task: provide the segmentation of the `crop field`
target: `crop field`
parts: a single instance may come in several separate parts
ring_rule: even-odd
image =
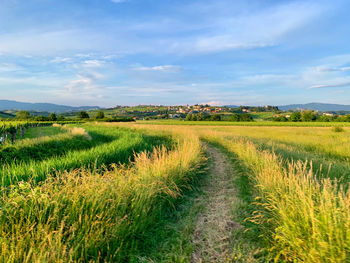
[[[29,127],[18,140],[7,140],[0,145],[0,185],[1,189],[0,208],[0,262],[348,262],[350,258],[350,171],[349,156],[350,128],[337,122],[337,129],[326,123],[318,123],[271,126],[250,123],[223,125],[227,122],[199,122],[161,121],[141,121],[136,123],[101,123],[53,125],[40,127]]]

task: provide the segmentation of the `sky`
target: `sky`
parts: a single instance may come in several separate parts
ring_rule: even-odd
[[[350,1],[346,0],[248,0],[26,0],[0,0],[0,98],[28,102],[45,102],[76,106],[85,105],[108,107],[119,105],[155,104],[170,105],[205,103],[216,105],[279,105],[314,102],[350,104]]]

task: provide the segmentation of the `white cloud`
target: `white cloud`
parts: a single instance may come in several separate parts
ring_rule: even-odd
[[[350,71],[350,67],[337,67],[339,68],[335,67],[331,68],[327,67],[318,67],[317,70],[321,72],[339,72]]]
[[[253,49],[276,45],[284,41],[286,35],[299,29],[311,22],[327,9],[328,5],[307,1],[301,1],[290,3],[281,3],[268,7],[255,8],[248,5],[242,8],[239,4],[234,4],[230,1],[218,1],[217,6],[204,1],[199,4],[204,11],[198,11],[198,6],[189,3],[175,9],[175,11],[154,17],[132,18],[127,20],[108,17],[104,19],[97,19],[98,23],[92,25],[84,20],[74,24],[66,24],[61,21],[54,21],[50,26],[38,25],[35,30],[23,30],[4,34],[0,34],[0,53],[54,55],[95,52],[107,52],[121,54],[152,53],[192,54],[218,52],[235,49]],[[128,2],[124,0],[110,0],[115,3]],[[233,9],[233,13],[227,11]]]
[[[158,66],[148,67],[141,66],[143,67],[138,67],[134,68],[134,70],[143,71],[152,71],[169,72],[179,72],[181,69],[181,67],[173,65],[162,65]]]
[[[95,59],[93,60],[87,60],[83,62],[83,66],[88,67],[102,67],[105,63],[105,61]]]
[[[306,1],[304,2],[298,2],[283,4],[278,4],[268,8],[263,7],[256,9],[247,7],[246,11],[234,15],[226,13],[226,8],[214,11],[209,9],[202,13],[202,17],[208,17],[204,22],[200,20],[202,24],[197,25],[197,29],[202,29],[204,32],[200,34],[193,34],[187,38],[183,38],[178,41],[173,41],[170,45],[170,52],[179,52],[182,54],[205,53],[217,52],[236,49],[253,49],[273,46],[281,43],[288,34],[296,31],[312,21],[323,13],[327,9],[327,5],[322,5]],[[230,4],[226,3],[228,9]]]
[[[13,63],[0,63],[0,72],[13,72],[23,70],[23,68],[22,67],[17,65]]]
[[[63,57],[56,57],[49,62],[54,63],[68,63],[72,62],[72,59],[71,58]]]
[[[0,77],[0,84],[3,85],[15,85],[15,86],[19,85],[24,86],[28,86],[47,87],[59,87],[64,85],[64,80],[60,77],[55,78],[48,76],[39,76],[23,77],[13,76],[9,76],[7,77]]]
[[[350,76],[347,74],[350,70],[350,54],[344,54],[342,55],[328,57],[322,58],[315,62],[320,64],[319,65],[307,68],[302,72],[301,76],[301,80],[309,90],[313,89],[332,88],[345,87],[350,85]]]
[[[77,79],[71,81],[65,86],[66,90],[70,93],[89,93],[97,91],[101,89],[101,87],[96,82],[104,76],[98,73],[89,73],[80,74],[82,73],[76,75]]]
[[[332,88],[343,87],[350,86],[350,82],[345,82],[341,83],[333,83],[320,85],[316,85],[309,87],[309,89],[313,89],[326,88]]]

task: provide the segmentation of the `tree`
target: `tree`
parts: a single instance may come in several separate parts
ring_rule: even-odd
[[[290,117],[290,120],[294,122],[298,122],[301,121],[301,113],[299,112],[293,112]]]
[[[334,117],[328,116],[323,115],[319,117],[318,120],[318,121],[325,122],[329,122],[333,120],[333,118]]]
[[[51,113],[48,117],[48,120],[51,121],[57,121],[57,117],[55,113]]]
[[[38,121],[45,121],[48,119],[42,115],[39,115],[35,117],[35,120]]]
[[[198,115],[197,113],[197,120],[200,121],[204,121],[206,119],[206,115],[202,112],[201,111]]]
[[[240,119],[242,121],[248,122],[253,121],[253,117],[249,114],[241,114]]]
[[[231,115],[230,120],[231,121],[236,122],[240,121],[240,116],[239,115],[234,113],[234,114]]]
[[[303,111],[301,114],[301,120],[304,122],[310,122],[316,119],[316,117],[311,110],[305,110],[307,111]]]
[[[193,115],[191,114],[187,114],[186,119],[188,121],[194,120],[193,119]]]
[[[221,121],[221,115],[215,114],[216,115],[212,115],[211,118],[212,121]]]
[[[57,121],[64,121],[66,119],[65,116],[61,115],[60,114],[57,118]]]
[[[89,114],[85,111],[79,111],[78,114],[78,118],[82,119],[86,119],[90,118]]]
[[[273,120],[279,122],[285,122],[289,120],[284,116],[282,115],[283,116],[279,116],[273,117]]]
[[[100,110],[97,112],[96,119],[104,119],[105,117],[104,112],[101,110]]]
[[[16,119],[22,119],[20,120],[27,119],[31,118],[31,116],[29,112],[25,111],[18,111],[16,114]]]

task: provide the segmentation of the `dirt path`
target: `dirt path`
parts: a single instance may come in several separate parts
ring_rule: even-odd
[[[231,164],[227,157],[217,149],[210,145],[206,145],[208,154],[210,160],[209,174],[208,179],[203,188],[204,194],[196,201],[202,202],[205,206],[201,214],[199,214],[192,242],[195,246],[195,250],[191,258],[191,262],[195,263],[200,262],[231,262],[232,258],[232,252],[231,235],[233,230],[243,228],[240,224],[232,220],[232,208],[237,200],[237,193],[233,182],[234,172]]]

